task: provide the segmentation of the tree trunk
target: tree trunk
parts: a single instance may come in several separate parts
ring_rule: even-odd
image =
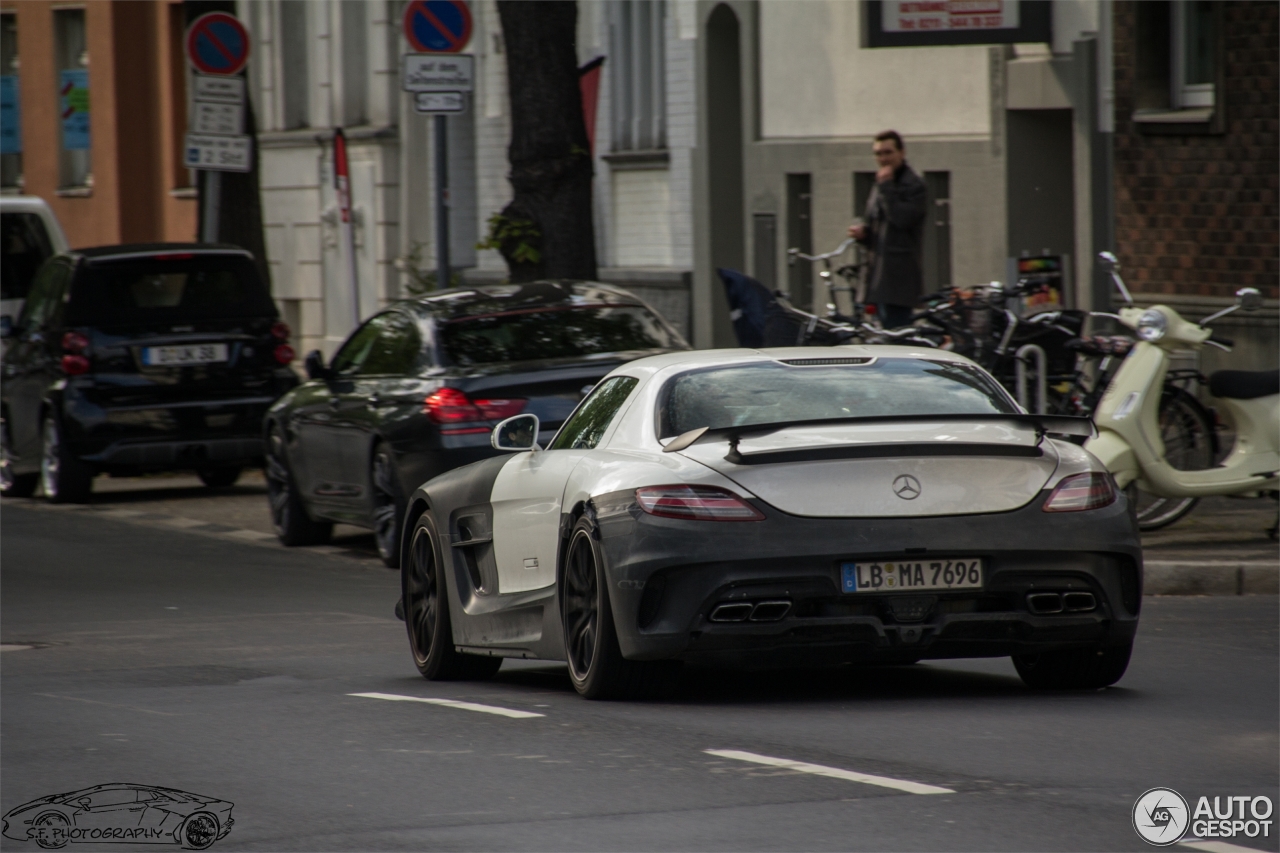
[[[498,10],[502,24],[507,63],[512,122],[509,158],[514,198],[500,214],[511,229],[519,231],[522,223],[531,223],[538,236],[524,238],[525,248],[534,248],[535,261],[527,250],[517,256],[521,239],[501,239],[501,226],[493,230],[515,283],[542,278],[596,279],[597,275],[592,212],[592,162],[583,114],[575,43],[577,10],[574,0],[535,3],[522,0],[498,0]]]

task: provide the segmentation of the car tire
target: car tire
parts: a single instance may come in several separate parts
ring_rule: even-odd
[[[11,449],[8,425],[4,420],[0,418],[0,495],[7,497],[29,497],[34,493],[40,478],[38,473],[14,474],[14,457]]]
[[[1133,647],[1131,641],[1121,645],[1065,650],[1013,656],[1014,667],[1026,685],[1034,689],[1049,690],[1097,689],[1113,685],[1125,674]]]
[[[40,481],[44,495],[51,503],[84,503],[88,501],[92,487],[93,471],[71,453],[65,442],[62,428],[54,414],[50,413],[44,418]]]
[[[280,542],[288,547],[322,544],[330,539],[333,523],[313,520],[307,512],[297,491],[287,457],[287,450],[283,435],[279,427],[274,425],[270,428],[265,456],[265,468],[269,505],[273,528]]]
[[[58,812],[46,812],[36,817],[32,822],[33,830],[43,827],[70,829],[70,822],[64,815]],[[53,843],[42,840],[37,833],[35,840],[40,848],[47,849],[60,849],[68,844],[69,838],[64,837],[62,843]]]
[[[465,654],[457,651],[453,639],[447,589],[447,572],[443,571],[438,535],[429,513],[424,513],[415,523],[406,559],[401,567],[402,602],[411,651],[420,674],[430,680],[481,680],[491,677],[501,668],[502,657]]]
[[[373,503],[373,517],[375,542],[380,558],[388,568],[397,569],[400,564],[401,527],[404,519],[405,503],[400,485],[394,457],[389,445],[381,441],[374,449],[370,470],[370,492]]]
[[[218,839],[219,827],[217,819],[212,815],[206,812],[198,812],[187,817],[178,830],[178,839],[183,849],[202,850],[208,848]]]
[[[199,478],[206,487],[213,488],[227,488],[235,484],[241,476],[242,468],[238,467],[227,467],[204,469],[197,472]]]
[[[566,551],[561,592],[561,608],[566,659],[574,688],[586,699],[646,699],[664,695],[674,688],[681,666],[679,661],[631,661],[624,658],[619,647],[595,525],[589,517],[582,517],[574,527]]]

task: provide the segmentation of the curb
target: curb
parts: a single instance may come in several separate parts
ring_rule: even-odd
[[[32,510],[91,515],[97,518],[116,520],[137,525],[199,535],[222,540],[297,553],[326,555],[364,563],[382,568],[382,564],[376,555],[335,545],[319,545],[302,548],[288,548],[280,543],[275,535],[248,529],[236,528],[196,519],[114,507],[88,504],[50,504],[37,498],[4,498],[2,503]]]
[[[1277,594],[1280,590],[1280,561],[1216,561],[1160,560],[1144,560],[1144,595],[1217,595]]]

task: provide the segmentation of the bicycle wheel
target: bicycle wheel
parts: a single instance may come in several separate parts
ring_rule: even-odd
[[[1158,420],[1162,440],[1165,446],[1165,458],[1176,470],[1199,470],[1211,467],[1213,463],[1213,426],[1208,413],[1196,399],[1181,389],[1167,388],[1162,397]],[[1135,501],[1139,530],[1154,531],[1171,525],[1191,512],[1198,503],[1198,498],[1163,498],[1144,492],[1132,484],[1126,490],[1130,500]]]

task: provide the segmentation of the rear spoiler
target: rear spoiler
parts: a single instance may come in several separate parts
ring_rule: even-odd
[[[743,437],[767,435],[789,428],[814,426],[930,423],[940,421],[982,423],[1002,422],[1034,427],[1037,433],[1037,443],[1046,435],[1058,435],[1091,438],[1098,434],[1091,419],[1086,417],[1028,414],[991,414],[898,415],[802,420],[726,427],[711,429],[704,427],[680,435],[666,445],[663,451],[670,452],[681,450],[693,444],[713,440],[729,440],[731,457],[738,456],[737,445]]]

